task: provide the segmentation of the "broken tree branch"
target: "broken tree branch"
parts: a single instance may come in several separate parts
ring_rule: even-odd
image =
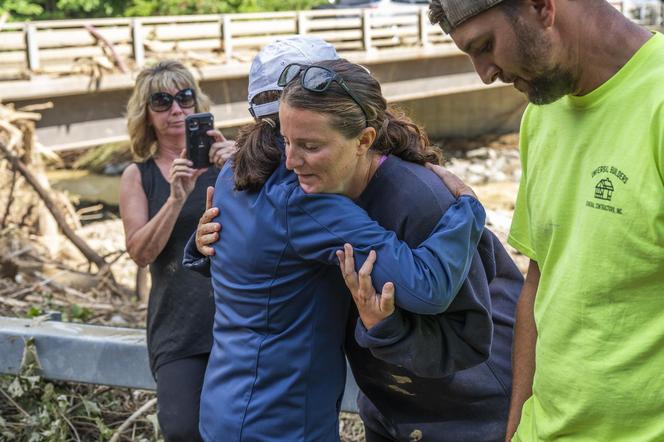
[[[102,47],[107,49],[110,54],[109,58],[111,58],[114,64],[122,73],[126,73],[129,71],[123,59],[119,55],[115,49],[114,44],[105,37],[92,25],[88,24],[83,27],[94,37],[97,42],[101,43]]]
[[[0,121],[0,127],[6,130],[10,135],[10,143],[6,145],[0,141],[0,149],[15,170],[17,170],[34,189],[56,221],[63,233],[78,249],[86,258],[90,262],[95,264],[101,273],[107,271],[108,265],[105,260],[92,249],[87,244],[84,240],[80,238],[68,224],[65,218],[58,208],[56,203],[52,197],[40,184],[37,179],[11,150],[8,146],[14,146],[20,138],[21,134],[17,129],[4,121]]]
[[[142,406],[135,412],[117,429],[115,433],[110,440],[110,442],[116,442],[120,440],[121,435],[125,430],[131,426],[131,424],[139,418],[146,412],[156,404],[158,398],[153,398],[147,402]]]

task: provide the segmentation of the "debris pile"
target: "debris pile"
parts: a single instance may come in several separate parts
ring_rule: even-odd
[[[124,283],[131,280],[133,266],[128,265],[122,239],[114,238],[112,245],[104,238],[103,223],[95,228],[81,227],[79,217],[65,195],[50,189],[41,162],[39,148],[34,139],[34,123],[40,116],[0,105],[0,315],[38,318],[52,312],[60,312],[62,320],[141,327],[145,320],[145,305],[135,298]],[[80,441],[103,440],[117,441],[158,440],[154,393],[143,391],[48,381],[41,378],[36,363],[24,357],[21,376],[0,376],[0,440],[61,441]]]

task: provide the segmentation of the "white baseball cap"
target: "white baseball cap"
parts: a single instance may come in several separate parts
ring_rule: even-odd
[[[279,108],[279,100],[258,105],[252,103],[253,98],[259,93],[272,90],[280,91],[284,89],[278,86],[277,82],[284,68],[291,63],[312,64],[319,61],[337,59],[339,58],[334,46],[319,37],[309,36],[294,36],[281,38],[266,46],[259,52],[253,60],[249,74],[248,94],[249,110],[254,118],[277,113]]]

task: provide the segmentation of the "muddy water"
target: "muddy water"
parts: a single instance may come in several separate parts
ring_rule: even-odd
[[[47,172],[47,176],[52,187],[68,192],[72,198],[82,201],[101,202],[110,205],[118,206],[118,201],[120,180],[120,176],[111,176],[96,174],[83,170],[53,170]]]

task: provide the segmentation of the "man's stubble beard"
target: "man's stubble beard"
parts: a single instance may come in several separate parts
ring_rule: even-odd
[[[536,105],[551,104],[567,94],[573,93],[576,88],[577,80],[570,70],[564,68],[559,64],[549,65],[549,61],[552,45],[546,37],[522,22],[517,18],[514,22],[514,26],[520,58],[520,64],[532,75],[530,80],[524,80],[527,85],[526,95],[529,101]]]

